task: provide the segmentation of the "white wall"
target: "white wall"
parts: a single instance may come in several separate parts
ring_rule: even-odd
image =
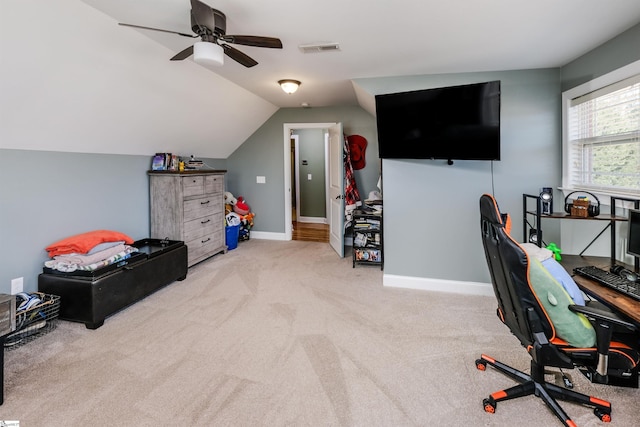
[[[174,62],[168,60],[174,53],[135,30],[117,25],[113,19],[77,0],[1,0],[0,12],[0,148],[77,152],[150,155],[163,151],[214,158],[226,158],[277,110],[275,106],[189,60]]]

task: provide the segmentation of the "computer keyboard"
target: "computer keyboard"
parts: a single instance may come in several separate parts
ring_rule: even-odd
[[[592,280],[618,291],[630,297],[640,301],[640,282],[636,282],[630,281],[615,274],[594,266],[586,266],[584,267],[579,267],[574,269],[574,273]]]

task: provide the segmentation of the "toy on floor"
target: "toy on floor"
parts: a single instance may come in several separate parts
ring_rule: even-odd
[[[238,197],[236,202],[233,206],[233,210],[240,215],[247,215],[250,211],[249,205],[245,202],[242,196],[241,196],[239,197]]]
[[[230,192],[224,192],[225,210],[225,221],[227,226],[234,225],[240,225],[239,236],[239,240],[249,240],[250,230],[254,226],[253,219],[256,215],[251,211],[249,206],[242,196],[236,197]]]

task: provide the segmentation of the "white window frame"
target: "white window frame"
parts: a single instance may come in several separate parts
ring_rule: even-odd
[[[640,60],[639,60],[576,87],[568,90],[562,93],[562,124],[563,128],[562,137],[563,141],[562,182],[562,189],[566,194],[572,191],[578,191],[583,189],[573,187],[571,183],[571,167],[569,155],[570,151],[569,132],[568,125],[569,109],[571,104],[571,100],[631,77],[640,74]],[[620,193],[586,190],[595,194],[604,204],[609,204],[609,196],[629,197],[630,195],[626,193]]]

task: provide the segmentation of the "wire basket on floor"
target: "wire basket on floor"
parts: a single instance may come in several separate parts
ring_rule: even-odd
[[[60,296],[36,292],[29,294],[40,299],[38,304],[26,310],[21,310],[16,312],[16,330],[5,337],[5,348],[10,349],[19,347],[52,330],[56,327],[58,315],[60,307]]]

